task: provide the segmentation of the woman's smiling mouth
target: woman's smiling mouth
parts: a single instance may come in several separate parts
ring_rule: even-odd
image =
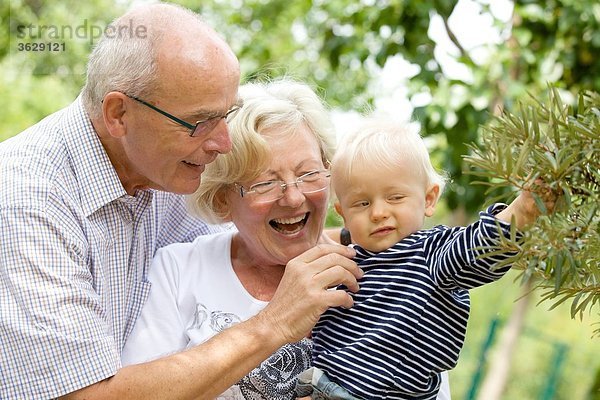
[[[294,234],[300,231],[305,226],[308,219],[310,213],[307,213],[302,216],[295,217],[291,218],[279,218],[269,221],[269,225],[274,228],[278,232],[284,234]]]

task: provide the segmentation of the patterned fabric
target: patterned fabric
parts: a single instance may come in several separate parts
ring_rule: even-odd
[[[78,98],[72,105],[52,115],[20,134],[0,144],[0,297],[0,399],[54,398],[114,375],[120,366],[120,351],[148,294],[149,286],[146,277],[152,256],[157,248],[176,241],[189,241],[198,235],[223,230],[187,216],[182,196],[149,190],[137,192],[135,196],[127,195]]]
[[[295,387],[298,375],[303,371],[310,367],[312,351],[312,341],[308,339],[304,339],[299,342],[285,345],[236,384],[242,395],[241,399],[252,400],[292,400],[296,399]]]
[[[365,273],[360,282],[360,291],[354,295],[354,305],[351,309],[333,308],[324,313],[313,331],[314,348],[313,365],[325,371],[330,379],[348,390],[352,395],[366,399],[435,399],[440,385],[440,372],[455,367],[464,340],[470,306],[468,290],[498,279],[511,268],[493,269],[496,264],[514,254],[479,257],[485,252],[480,248],[496,244],[500,234],[508,236],[510,226],[493,217],[506,206],[498,204],[481,213],[478,221],[466,227],[449,228],[442,226],[416,232],[383,252],[373,253],[356,246],[357,253],[356,260]]]

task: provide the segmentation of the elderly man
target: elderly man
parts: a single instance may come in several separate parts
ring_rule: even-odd
[[[322,312],[330,306],[352,306],[351,297],[346,292],[326,289],[341,283],[356,291],[357,268],[346,261],[351,252],[342,246],[321,245],[290,263],[271,303],[255,317],[221,333],[201,346],[148,363],[121,368],[120,352],[148,294],[147,270],[156,249],[172,242],[185,241],[217,229],[187,215],[182,195],[196,191],[205,165],[232,148],[225,119],[237,108],[237,92],[240,74],[238,61],[227,44],[192,12],[174,5],[154,4],[135,9],[114,21],[112,32],[98,43],[90,58],[86,85],[80,97],[71,105],[0,145],[0,388],[0,399],[48,398],[89,399],[214,398],[287,342],[296,341],[308,333]]]

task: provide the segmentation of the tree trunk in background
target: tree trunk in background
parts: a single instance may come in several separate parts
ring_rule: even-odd
[[[503,330],[490,362],[490,366],[480,389],[479,392],[478,400],[500,400],[508,382],[511,363],[518,339],[522,331],[530,300],[531,283],[529,282],[523,286],[524,297],[517,301],[514,309],[509,318]],[[508,83],[501,80],[498,80],[496,90],[496,97],[492,99],[490,106],[490,112],[494,115],[500,115],[503,109]],[[514,61],[511,65],[510,70],[510,80],[518,80],[520,73],[519,62],[519,56],[520,52],[518,42],[511,33],[507,46],[512,52]],[[521,21],[517,15],[513,13],[512,19],[513,25],[520,25]]]
[[[527,283],[523,288],[524,296],[516,302],[515,307],[503,330],[497,345],[487,372],[478,396],[477,400],[500,400],[508,381],[512,358],[525,321],[531,297],[530,293],[531,289],[531,283]]]
[[[470,223],[469,222],[469,218],[466,210],[464,206],[459,206],[454,210],[453,210],[450,216],[449,226],[465,226]]]

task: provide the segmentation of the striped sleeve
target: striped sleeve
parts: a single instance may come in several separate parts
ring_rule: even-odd
[[[429,236],[424,244],[425,253],[432,277],[443,289],[451,289],[456,288],[469,289],[481,286],[499,279],[510,269],[510,264],[499,268],[495,268],[499,263],[514,256],[515,252],[506,252],[499,254],[490,254],[496,250],[501,237],[510,237],[510,224],[496,219],[495,215],[507,207],[503,204],[494,204],[485,211],[480,212],[479,220],[465,227],[458,227],[450,229],[440,229],[438,233]]]

